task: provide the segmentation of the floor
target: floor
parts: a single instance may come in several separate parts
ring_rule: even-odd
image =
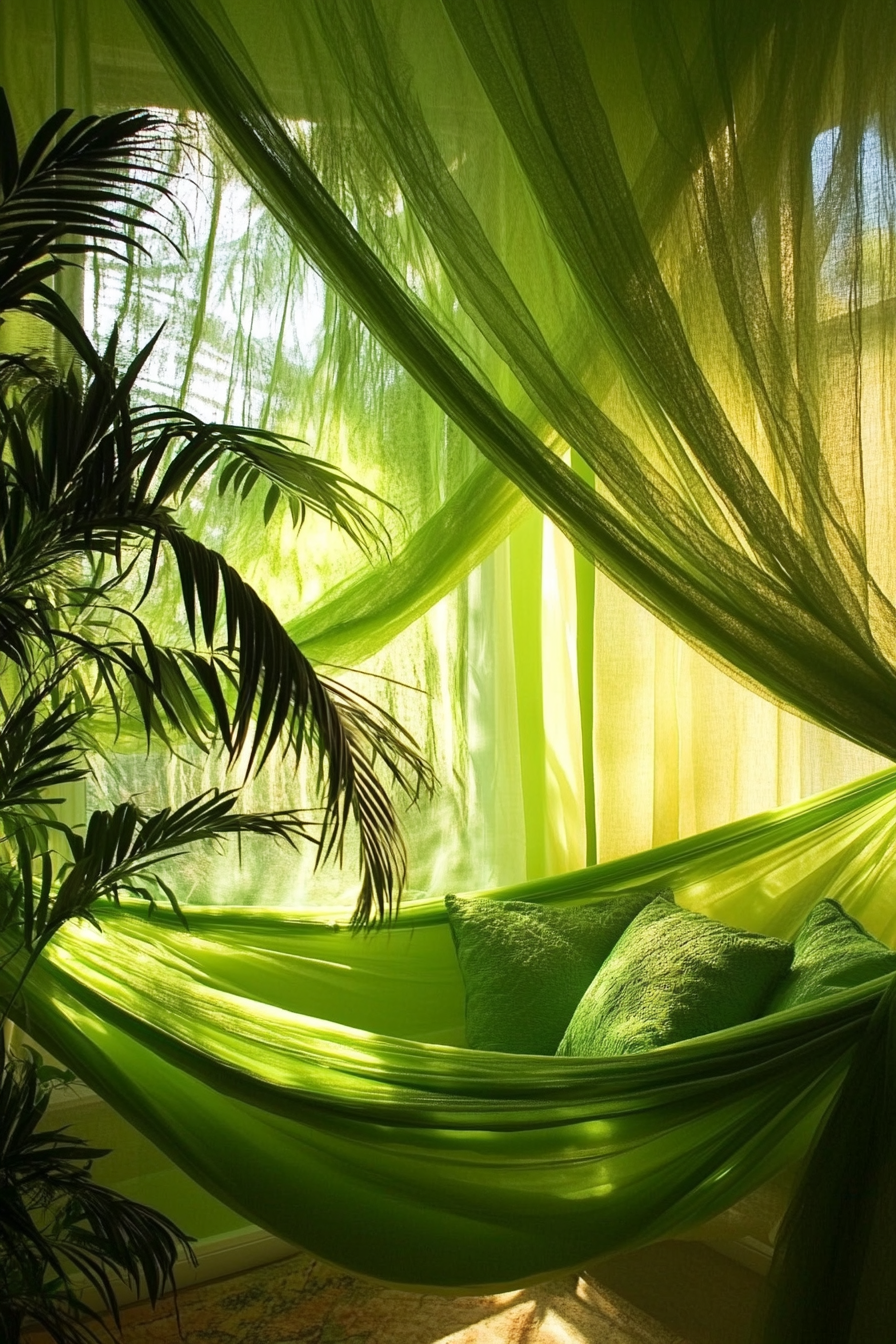
[[[668,1241],[600,1264],[591,1274],[566,1276],[539,1286],[486,1297],[451,1298],[406,1293],[363,1281],[303,1253],[285,1261],[180,1292],[177,1307],[168,1299],[153,1312],[146,1304],[128,1308],[123,1314],[122,1344],[748,1344],[750,1322],[762,1281],[757,1275],[700,1244]]]

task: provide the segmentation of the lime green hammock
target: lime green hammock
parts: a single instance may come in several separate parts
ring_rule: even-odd
[[[210,1191],[260,1225],[345,1267],[400,1284],[448,1289],[504,1287],[556,1273],[607,1253],[660,1238],[712,1217],[805,1151],[860,1044],[866,1056],[877,1038],[888,981],[644,1055],[611,1060],[490,1054],[463,1049],[463,993],[442,900],[409,903],[391,928],[360,936],[322,916],[191,906],[189,934],[165,916],[109,909],[101,933],[86,925],[61,934],[32,975],[22,1024]],[[896,770],[796,805],[620,861],[492,894],[559,904],[582,903],[632,883],[668,882],[680,902],[734,924],[789,936],[820,895],[834,896],[882,937],[893,934]],[[881,1094],[893,1084],[878,1058],[858,1072],[878,1090],[868,1118],[881,1117]],[[859,1141],[853,1116],[848,1161],[869,1162],[887,1135]],[[834,1120],[825,1128],[828,1171],[840,1160],[830,1149]]]

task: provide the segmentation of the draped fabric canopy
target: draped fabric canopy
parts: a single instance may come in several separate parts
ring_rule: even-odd
[[[262,200],[316,267],[482,451],[592,559],[663,619],[766,691],[864,746],[894,751],[892,581],[866,494],[869,478],[885,487],[892,237],[892,8],[867,2],[738,6],[635,4],[626,22],[541,1],[403,7],[351,0],[279,17],[300,89],[319,99],[344,185],[370,159],[426,239],[421,261],[439,276],[436,298],[403,257],[401,274],[374,220],[353,220],[327,188],[326,164],[296,141],[251,57],[260,29],[237,7],[133,0],[183,86],[210,115]],[[518,414],[477,363],[471,328],[495,351],[532,408]],[[521,231],[504,240],[490,234],[489,204],[497,192],[521,198]],[[526,292],[529,250],[552,266],[550,292]],[[632,78],[603,87],[601,64],[619,58]],[[595,475],[594,486],[562,460],[567,444]]]
[[[392,560],[374,567],[318,531],[296,540],[272,527],[258,551],[259,510],[206,503],[206,535],[227,545],[311,656],[343,666],[376,655],[370,669],[425,688],[426,698],[383,684],[377,689],[431,748],[444,786],[436,810],[409,817],[415,887],[506,883],[640,847],[826,787],[882,763],[766,712],[661,639],[590,565],[598,542],[605,570],[719,663],[757,688],[886,755],[892,563],[888,288],[892,194],[887,6],[753,6],[748,17],[702,5],[610,7],[484,6],[484,27],[472,9],[407,4],[136,6],[159,53],[154,56],[120,0],[5,9],[4,72],[26,127],[61,101],[100,109],[130,101],[209,109],[234,167],[201,136],[200,153],[178,167],[201,186],[185,199],[189,225],[206,248],[85,278],[85,305],[103,339],[114,315],[133,344],[168,319],[150,392],[306,437],[403,509]],[[566,530],[592,529],[575,564],[530,513],[514,479]],[[514,444],[505,475],[475,452],[501,423]],[[217,868],[213,880],[230,899],[253,900],[262,859],[237,882]],[[340,237],[342,253],[319,258],[323,287],[305,263]],[[145,766],[125,762],[128,787],[147,787]],[[308,166],[342,212],[327,213]],[[278,778],[263,801],[285,797]],[[445,421],[430,391],[457,417]]]

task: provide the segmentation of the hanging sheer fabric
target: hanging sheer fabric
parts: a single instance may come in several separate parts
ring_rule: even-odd
[[[427,695],[369,681],[432,748],[442,782],[441,811],[410,814],[414,888],[503,883],[609,857],[800,797],[882,763],[752,700],[705,667],[606,582],[534,518],[474,574],[466,594],[447,597],[450,613],[421,618],[431,629],[404,631],[493,549],[526,508],[520,494],[473,450],[325,286],[321,288],[237,175],[205,141],[190,174],[205,165],[201,190],[187,200],[193,244],[180,268],[171,251],[105,278],[105,293],[86,278],[85,304],[102,338],[116,316],[132,345],[168,320],[151,392],[207,414],[246,416],[303,436],[405,509],[404,522],[388,517],[396,540],[392,561],[374,567],[321,533],[266,535],[263,555],[258,551],[259,511],[207,508],[208,528],[223,528],[233,552],[286,620],[307,652],[341,666],[371,656],[368,670],[425,688]],[[295,29],[275,5],[244,33],[283,104],[299,142],[354,220],[404,281],[408,275],[508,404],[551,441],[554,436],[496,350],[468,320],[389,163],[376,162],[373,142],[308,27]],[[575,336],[588,351],[593,329],[497,129],[483,115],[482,99],[455,42],[444,47],[430,117],[448,143],[449,162],[547,335],[565,349]],[[167,78],[120,2],[47,4],[2,14],[7,82],[27,126],[61,102],[103,108],[135,100],[182,106],[186,95]],[[187,884],[197,897],[214,889],[221,899],[290,901],[308,890],[307,870],[278,864],[265,892],[258,891],[260,866],[200,863]],[[633,98],[638,62],[618,22],[589,38],[608,99]],[[886,474],[864,458],[852,475],[866,484],[879,554],[889,554]],[[619,141],[627,159],[643,159],[651,124],[631,103]],[[388,28],[390,53],[413,52],[439,28],[405,19],[403,32]],[[865,437],[883,432],[887,411],[882,395],[865,403]],[[107,786],[155,787],[136,758]],[[318,884],[325,903],[338,896],[339,876]],[[264,784],[265,800],[283,796],[287,780]],[[641,171],[661,203],[665,178]],[[188,787],[176,768],[157,788]],[[309,340],[316,323],[330,332],[327,342]],[[471,826],[482,819],[482,842],[471,845]],[[447,80],[455,91],[448,107],[438,91]],[[325,431],[321,408],[339,408]],[[21,79],[23,52],[32,66]]]
[[[215,419],[232,418],[298,435],[402,509],[382,513],[394,535],[395,559],[373,564],[312,519],[298,536],[284,518],[265,527],[260,503],[234,503],[213,489],[194,499],[191,525],[235,558],[266,601],[287,618],[299,602],[305,611],[291,623],[304,650],[321,661],[352,665],[373,647],[357,687],[384,700],[428,747],[442,782],[437,800],[408,815],[413,888],[428,891],[514,881],[625,854],[822,790],[885,763],[773,708],[717,672],[604,578],[582,572],[564,538],[532,512],[508,545],[499,542],[507,521],[487,533],[493,554],[427,616],[399,599],[395,615],[383,621],[383,591],[399,592],[407,569],[429,564],[433,530],[443,530],[444,499],[464,501],[477,474],[473,453],[419,387],[379,350],[351,313],[315,278],[191,113],[180,120],[181,146],[173,156],[178,253],[161,237],[130,265],[105,259],[83,278],[84,315],[100,344],[117,320],[127,349],[135,351],[164,325],[141,392]],[[172,876],[187,899],[308,906],[351,898],[338,871],[312,875],[310,860],[247,844],[240,863],[212,852],[180,862]],[[132,792],[162,802],[219,781],[220,767],[182,749],[175,758],[124,752],[119,738],[109,761],[97,761],[97,802]],[[294,802],[295,784],[287,762],[275,762],[251,788],[258,806]],[[163,587],[151,613],[153,625],[177,639],[178,604]],[[379,619],[346,619],[340,596],[363,590],[380,605]],[[463,572],[478,552],[466,529],[450,534],[454,571]],[[424,579],[417,600],[424,608],[432,596]]]
[[[713,609],[718,628],[708,647],[740,668],[770,690],[861,741],[886,747],[871,702],[887,713],[887,562],[866,497],[886,498],[887,336],[890,218],[888,7],[752,7],[749,19],[684,5],[683,13],[636,6],[634,24],[578,18],[545,5],[488,6],[488,23],[472,9],[403,12],[348,5],[327,7],[323,46],[312,29],[291,30],[292,12],[222,11],[147,3],[145,16],[163,40],[177,78],[214,112],[224,135],[242,128],[236,151],[282,222],[307,248],[356,307],[371,306],[370,322],[488,447],[515,474],[532,471],[531,493],[558,486],[549,510],[572,533],[594,512],[601,547],[619,533],[603,560],[628,585],[673,584],[660,616],[678,622],[680,588],[692,615]],[[352,145],[362,116],[366,133],[353,156],[369,163],[379,144],[406,210],[417,209],[434,268],[443,268],[457,294],[429,311],[409,281],[405,256],[400,283],[363,243],[365,220],[339,217],[264,99],[264,82],[240,49],[240,24],[246,44],[266,50],[271,88],[290,114],[324,115],[314,98],[328,102],[335,137],[351,215]],[[595,496],[499,404],[495,375],[473,376],[481,328],[489,347],[507,351],[508,378],[537,395],[557,433],[597,456],[565,420],[606,403],[587,433],[601,447]],[[524,206],[514,248],[491,235],[482,191],[493,197],[499,194]],[[576,177],[571,107],[580,110],[583,141],[595,149]],[[486,145],[486,169],[452,187],[479,144]],[[553,272],[531,264],[533,238],[554,257]],[[844,708],[862,686],[871,698],[862,711]],[[814,653],[799,670],[793,663],[802,639]],[[586,212],[570,224],[572,184]],[[372,114],[371,84],[392,101]],[[621,574],[621,556],[631,540],[631,575]],[[422,39],[440,60],[416,60]],[[552,40],[539,48],[539,24],[548,24]],[[439,100],[449,70],[455,94]],[[798,685],[777,684],[789,666]],[[515,351],[524,331],[530,360]],[[548,373],[557,396],[546,401]],[[709,563],[698,564],[697,537]]]
[[[309,83],[343,107],[349,125],[339,147],[348,156],[357,124],[366,131],[359,154],[379,147],[457,295],[457,319],[430,305],[340,208],[280,119],[249,52],[260,31],[240,10],[134,0],[184,86],[211,114],[261,198],[323,274],[480,448],[592,559],[663,619],[773,695],[869,748],[893,751],[893,611],[864,502],[864,473],[888,471],[881,437],[869,433],[869,420],[886,427],[888,407],[864,405],[868,363],[886,367],[889,341],[883,315],[891,272],[890,6],[842,3],[751,7],[749,16],[720,8],[635,6],[630,25],[572,16],[565,6],[542,3],[420,6],[409,12],[359,2],[320,7],[323,43],[281,14],[279,31]],[[457,155],[474,159],[479,142],[508,148],[504,194],[515,189],[557,264],[541,321],[521,270],[528,247],[508,256],[464,190]],[[536,409],[596,474],[593,489],[511,409],[475,366],[475,349],[459,344],[470,324],[498,351]],[[637,78],[607,88],[604,107],[587,56],[603,47],[604,60],[626,57]],[[889,380],[874,378],[884,404]],[[444,108],[448,70],[454,98]]]

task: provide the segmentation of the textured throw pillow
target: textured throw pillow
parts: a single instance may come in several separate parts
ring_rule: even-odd
[[[790,943],[735,929],[681,908],[661,898],[650,904],[634,919],[604,963],[578,1005],[557,1051],[558,1055],[607,1056],[640,1052],[736,1025],[759,1015],[790,964],[795,950]]]
[[[527,902],[446,896],[446,905],[465,989],[466,1037],[469,1048],[517,1053],[553,1054],[576,1006],[595,973],[631,920],[656,897],[656,890],[621,894],[585,907],[558,909]]]
[[[896,953],[871,935],[834,900],[824,899],[815,905],[804,922],[795,941],[795,954],[792,967],[773,995],[766,1012],[777,1012],[866,982],[896,971]]]

